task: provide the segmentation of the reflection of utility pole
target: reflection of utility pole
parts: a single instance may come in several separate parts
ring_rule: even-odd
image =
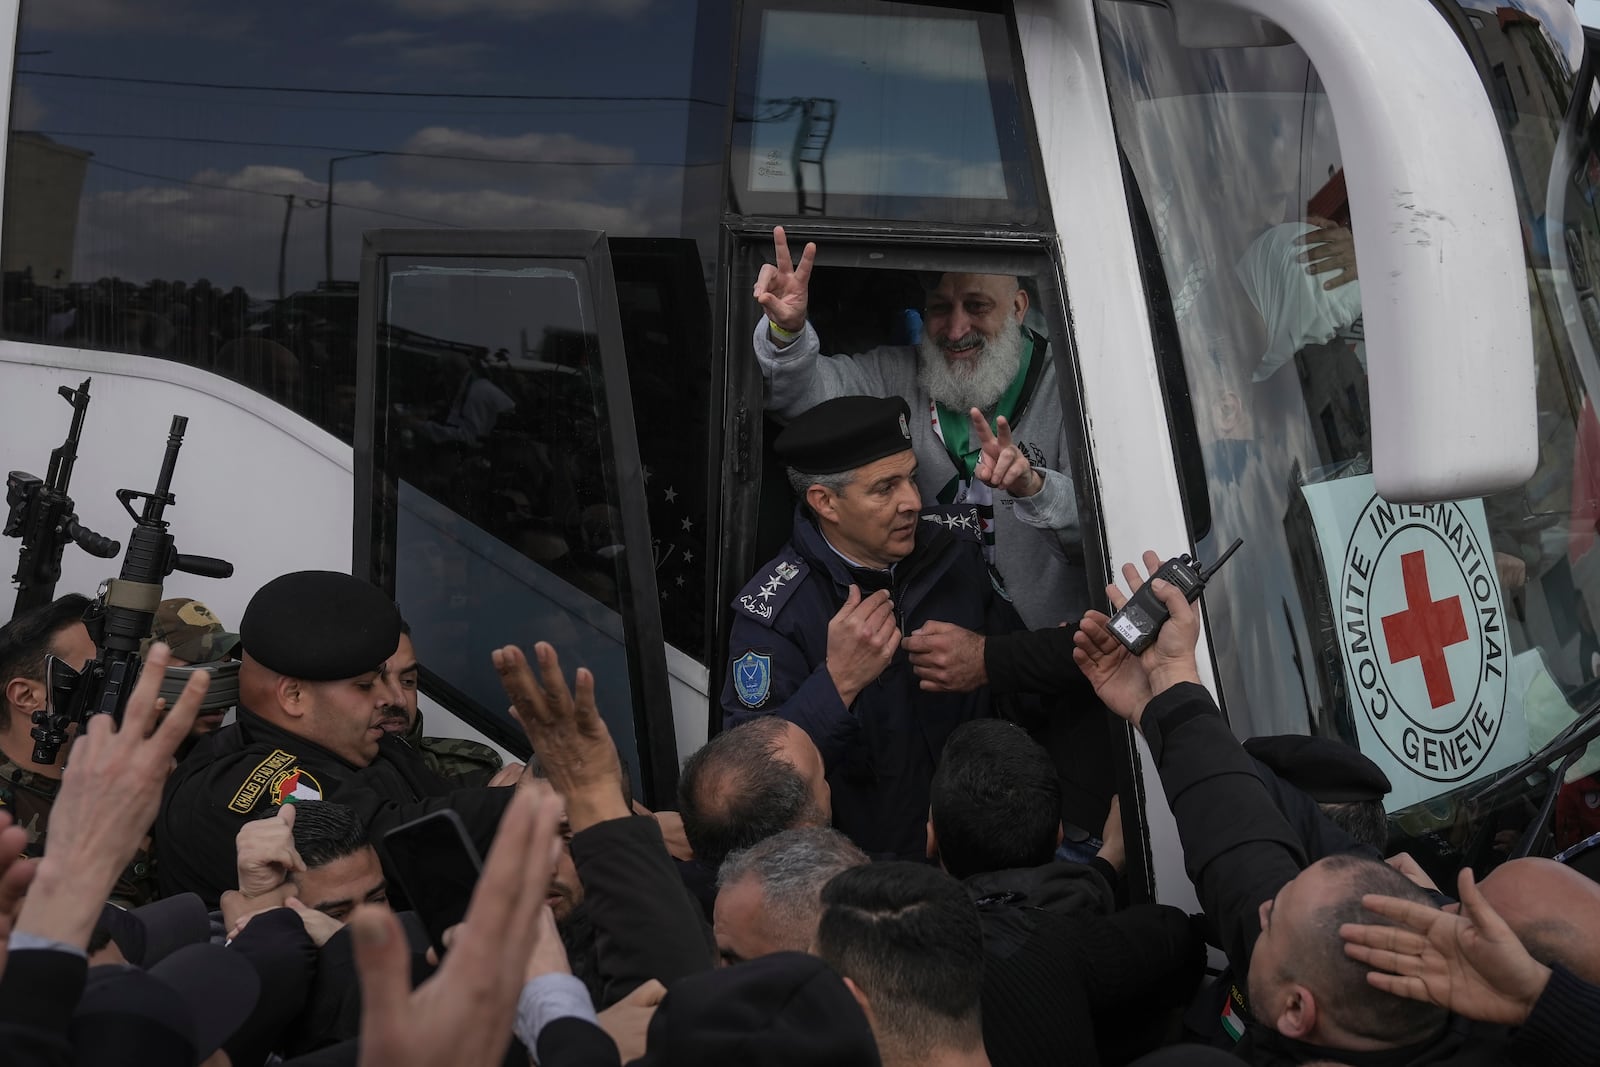
[[[797,197],[797,214],[826,215],[827,190],[825,172],[825,155],[832,136],[837,114],[837,100],[832,98],[802,98],[797,101],[801,114],[793,148],[794,174]],[[803,169],[807,166],[815,166],[819,196],[817,205],[808,205]]]
[[[286,254],[289,237],[291,220],[296,198],[293,194],[284,194],[285,206],[285,212],[280,243],[280,251],[277,278],[278,297],[280,301],[286,297]]]
[[[372,156],[386,154],[380,151],[365,151],[330,158],[328,162],[327,188],[324,206],[325,218],[324,222],[325,258],[325,283],[331,288],[334,279],[333,272],[333,220],[335,165],[339,162]]]

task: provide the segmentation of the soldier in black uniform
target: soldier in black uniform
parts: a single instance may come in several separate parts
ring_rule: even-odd
[[[398,609],[381,591],[349,574],[305,570],[269,581],[251,600],[240,625],[242,659],[238,721],[203,740],[169,779],[155,831],[163,893],[195,892],[214,907],[223,891],[234,888],[235,837],[242,823],[273,813],[279,805],[299,799],[333,799],[355,809],[374,840],[396,825],[445,806],[455,809],[485,852],[511,793],[511,788],[460,789],[428,768],[420,755],[379,725],[400,694],[383,667],[396,648],[402,626]]]

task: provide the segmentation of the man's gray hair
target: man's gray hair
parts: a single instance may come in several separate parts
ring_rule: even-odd
[[[786,475],[793,490],[801,501],[805,501],[809,488],[813,485],[820,485],[837,495],[854,480],[854,470],[819,475],[803,473],[793,467],[786,467]]]
[[[842,871],[869,863],[867,855],[839,831],[826,827],[803,827],[787,830],[767,838],[746,849],[730,854],[717,873],[719,890],[749,878],[756,879],[761,888],[764,914],[775,936],[787,949],[808,952],[822,911],[821,894],[823,887]]]

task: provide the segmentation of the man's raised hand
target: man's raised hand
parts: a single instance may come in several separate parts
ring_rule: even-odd
[[[521,649],[507,645],[491,655],[512,708],[542,763],[550,784],[566,801],[570,827],[575,832],[597,822],[629,815],[621,789],[623,771],[616,747],[599,712],[594,694],[594,677],[590,671],[580,667],[575,675],[576,693],[569,689],[554,647],[542,641],[534,649],[538,667],[537,679]]]
[[[753,290],[753,296],[761,306],[769,322],[790,333],[798,333],[804,328],[807,316],[809,283],[816,252],[816,244],[808,243],[804,248],[798,264],[793,263],[784,230],[780,225],[773,230],[775,263],[763,265]]]
[[[294,804],[287,803],[280,806],[273,818],[259,819],[245,824],[236,836],[236,863],[239,891],[247,899],[261,898],[280,888],[296,873],[303,873],[307,868],[295,848],[292,830],[296,813]]]
[[[968,412],[974,434],[982,452],[975,469],[975,476],[986,485],[1002,491],[1015,498],[1031,497],[1043,489],[1044,479],[1013,442],[1011,429],[1005,417],[997,418],[994,432],[980,410],[974,407]]]
[[[362,990],[360,1061],[361,1067],[424,1067],[444,1063],[467,1067],[492,1067],[501,1063],[512,1036],[513,1022],[528,962],[540,933],[544,894],[527,890],[547,885],[561,846],[558,829],[560,801],[552,795],[518,791],[507,808],[467,912],[436,975],[412,991],[410,948],[394,913],[384,906],[362,906],[351,918],[356,963]]]
[[[1364,896],[1363,907],[1400,925],[1343,924],[1339,930],[1348,956],[1375,969],[1367,974],[1371,986],[1396,995],[1437,1005],[1468,1019],[1515,1027],[1524,1022],[1549,981],[1551,970],[1534,959],[1478,889],[1469,867],[1461,870],[1459,879],[1460,913],[1451,914],[1427,904],[1379,895]]]
[[[1332,290],[1359,280],[1353,235],[1350,229],[1325,218],[1308,215],[1306,222],[1318,227],[1295,239],[1293,243],[1307,249],[1298,256],[1299,261],[1306,264],[1305,271],[1309,275],[1338,273],[1323,283],[1323,290]]]
[[[829,623],[826,666],[843,703],[848,708],[864,688],[875,680],[887,668],[899,646],[901,636],[888,590],[879,590],[865,597],[861,596],[859,588],[852,584],[844,604]]]

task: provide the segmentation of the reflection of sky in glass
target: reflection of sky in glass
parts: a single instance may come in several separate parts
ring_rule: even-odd
[[[386,324],[455,343],[478,345],[490,353],[503,348],[516,358],[524,341],[535,344],[550,330],[581,332],[587,330],[576,277],[571,272],[546,268],[502,269],[420,266],[394,270],[390,275]]]
[[[273,5],[222,5],[193,0],[34,0],[24,5],[12,125],[91,153],[78,226],[74,271],[78,278],[207,278],[224,288],[240,283],[258,297],[275,290],[279,240],[291,196],[286,271],[290,290],[309,288],[323,277],[323,202],[334,160],[335,277],[355,278],[360,230],[388,226],[501,227],[591,227],[629,236],[679,233],[685,171],[710,160],[688,159],[692,125],[723,114],[718,101],[696,102],[692,67],[699,0],[364,0],[332,4],[299,0]]]
[[[749,188],[757,192],[788,192],[794,190],[794,145],[801,120],[797,112],[784,115],[785,102],[824,94],[837,102],[837,118],[824,160],[829,193],[1000,199],[1007,194],[977,21],[961,18],[767,11],[763,16],[757,88],[757,120],[752,136]]]

